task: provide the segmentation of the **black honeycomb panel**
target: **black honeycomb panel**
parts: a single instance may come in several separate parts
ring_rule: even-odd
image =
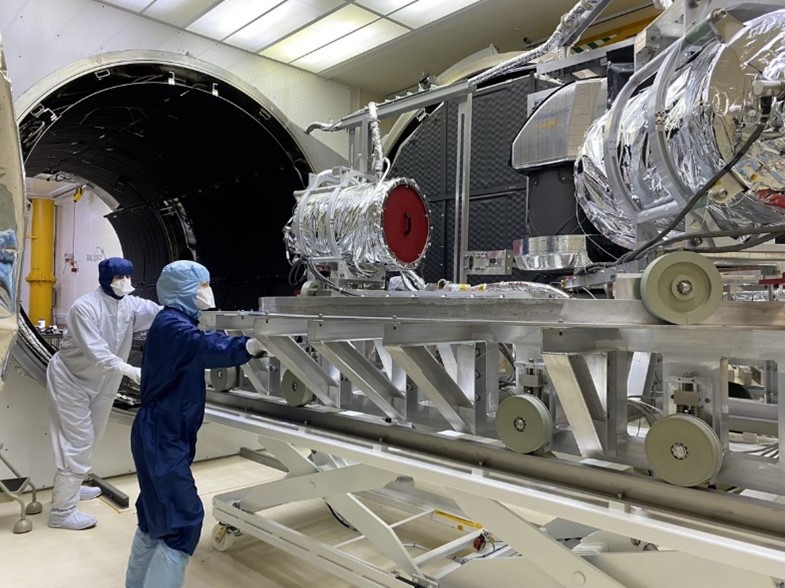
[[[392,172],[394,176],[402,176],[412,178],[427,197],[438,197],[446,191],[445,180],[445,160],[442,146],[445,140],[446,124],[446,116],[443,108],[439,108],[426,118],[414,135],[410,136],[405,145],[399,152],[394,162]]]
[[[445,233],[446,223],[445,210],[446,206],[444,201],[430,202],[431,243],[425,257],[422,274],[427,283],[433,283],[444,277],[447,265],[451,258],[447,253],[445,249]]]
[[[488,193],[525,184],[525,178],[510,166],[512,145],[514,140],[527,118],[527,96],[532,91],[530,78],[524,78],[497,87],[477,96],[473,102],[472,113],[471,194]]]
[[[470,202],[469,245],[469,250],[480,251],[511,249],[513,241],[520,238],[525,216],[525,192],[519,191],[487,198],[475,199]]]
[[[123,250],[123,256],[131,260],[134,267],[132,279],[138,294],[147,291],[147,285],[153,288],[162,267],[171,260],[170,249],[166,236],[162,233],[157,211],[150,208],[119,210],[106,216],[115,230]]]
[[[472,108],[472,131],[470,237],[469,248],[473,250],[511,249],[513,241],[524,236],[526,178],[509,167],[512,142],[525,121],[527,96],[534,88],[529,78],[521,78],[480,93],[474,97]],[[423,265],[425,281],[433,282],[440,278],[453,279],[453,258],[456,170],[458,135],[458,101],[453,101],[443,105],[428,117],[412,135],[397,147],[396,174],[414,178],[422,186],[428,186],[424,191],[433,215],[432,243]]]

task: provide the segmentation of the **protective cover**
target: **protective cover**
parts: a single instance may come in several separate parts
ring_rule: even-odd
[[[576,197],[591,221],[607,238],[624,247],[633,248],[636,242],[636,223],[639,212],[652,210],[669,203],[686,201],[716,173],[721,170],[750,135],[756,125],[758,100],[752,94],[752,80],[758,76],[766,80],[782,80],[785,75],[785,11],[777,11],[753,20],[725,45],[716,38],[701,48],[686,48],[678,57],[675,68],[654,85],[638,92],[623,108],[619,133],[610,139],[618,153],[621,177],[631,196],[628,207],[609,185],[604,150],[609,113],[598,119],[588,131],[575,166]],[[783,222],[785,217],[785,142],[782,123],[783,100],[775,98],[768,129],[733,169],[735,179],[727,178],[710,195],[706,209],[706,224],[721,230],[742,229]],[[670,178],[665,164],[652,153],[653,130],[649,125],[655,121],[665,140],[665,157],[669,158],[676,177]],[[663,107],[652,116],[656,84],[666,84]],[[663,227],[673,216],[647,222],[655,228]],[[673,194],[675,184],[681,194]]]
[[[316,262],[344,261],[360,271],[369,270],[380,266],[392,271],[416,268],[427,250],[430,240],[430,225],[428,209],[416,183],[408,178],[377,179],[345,170],[340,177],[328,172],[312,178],[307,190],[299,195],[293,216],[284,230],[290,260],[302,257]]]

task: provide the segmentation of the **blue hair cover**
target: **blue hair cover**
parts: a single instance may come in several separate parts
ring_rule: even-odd
[[[103,260],[98,264],[99,279],[99,283],[103,291],[115,299],[121,299],[123,296],[117,296],[111,288],[111,284],[115,276],[130,276],[133,272],[133,267],[132,262],[126,259],[118,257],[111,257]]]

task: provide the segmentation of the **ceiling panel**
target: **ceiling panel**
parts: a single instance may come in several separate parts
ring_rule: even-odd
[[[225,39],[227,43],[255,53],[267,47],[288,34],[299,29],[343,4],[343,0],[288,0],[254,21],[236,33]]]
[[[383,96],[413,87],[426,71],[436,75],[471,55],[490,50],[502,53],[520,51],[546,39],[558,25],[560,17],[575,6],[578,0],[94,0],[102,4],[112,5],[225,43],[249,52],[315,72],[333,81]],[[660,13],[649,0],[614,0],[585,36],[594,36],[613,30],[629,30],[633,24],[646,22]],[[399,35],[400,30],[382,23],[387,19],[410,31]],[[366,35],[378,30],[378,40]],[[379,21],[364,33],[363,28]],[[343,61],[336,61],[338,55],[346,56]]]
[[[416,0],[355,0],[355,3],[374,11],[382,15],[386,15],[414,2]]]
[[[259,53],[263,56],[287,63],[291,62],[371,23],[379,18],[377,15],[354,5],[348,5]]]
[[[412,28],[418,28],[424,26],[440,19],[450,14],[476,3],[482,0],[418,0],[390,14],[390,18]]]
[[[225,0],[186,28],[190,31],[199,33],[212,38],[221,40],[242,28],[250,22],[282,3],[284,0]]]
[[[388,20],[380,19],[336,41],[293,62],[292,65],[314,72],[319,72],[342,62],[351,57],[379,46],[407,33],[410,30]]]
[[[177,27],[184,27],[190,24],[216,3],[216,0],[157,0],[150,5],[150,0],[147,0],[148,8],[142,13],[145,15],[173,25]]]
[[[137,12],[141,11],[149,5],[153,0],[108,0],[106,3]]]

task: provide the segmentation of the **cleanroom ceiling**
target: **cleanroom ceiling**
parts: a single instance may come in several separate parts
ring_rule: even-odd
[[[489,49],[503,53],[520,51],[547,38],[557,25],[561,16],[575,5],[574,0],[377,0],[101,0],[101,4],[110,5],[206,38],[268,58],[371,93],[377,98],[390,96],[414,86],[427,74],[437,75],[473,53]],[[658,13],[648,0],[615,0],[587,33],[586,38],[596,38],[609,31],[634,30],[634,25],[648,20]]]

